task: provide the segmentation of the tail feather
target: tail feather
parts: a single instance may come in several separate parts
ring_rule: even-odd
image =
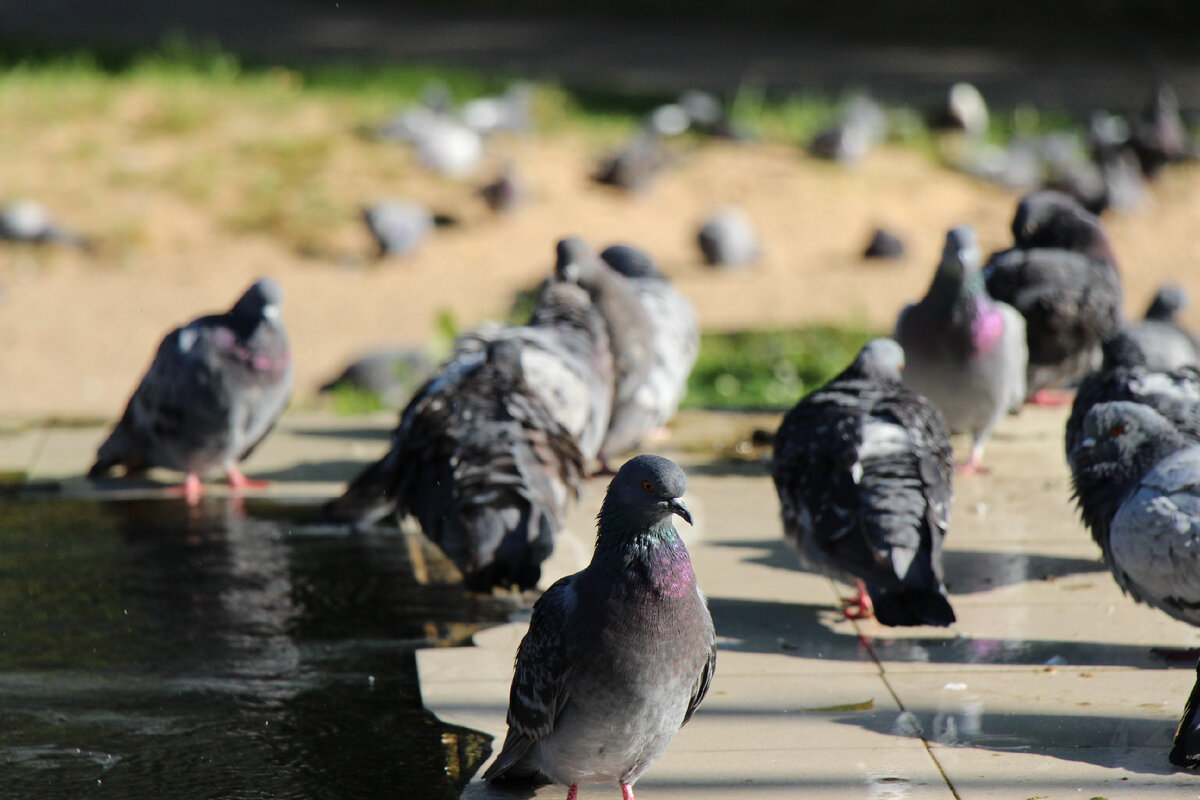
[[[1193,769],[1200,768],[1200,722],[1197,718],[1197,711],[1200,706],[1200,664],[1197,664],[1197,680],[1186,703],[1182,716],[1174,736],[1174,744],[1168,756],[1171,763],[1177,766]]]
[[[350,482],[342,496],[328,502],[321,509],[321,519],[326,522],[337,523],[348,523],[358,526],[370,526],[397,510],[396,488],[397,474],[393,454],[389,453],[383,459],[367,468]]]
[[[868,591],[874,605],[876,618],[881,624],[891,626],[904,626],[927,625],[945,627],[956,621],[956,616],[947,597],[940,592],[912,590],[906,591],[882,591],[868,586]]]
[[[98,449],[96,461],[86,474],[88,479],[100,479],[106,477],[114,467],[125,465],[128,471],[132,472],[136,470],[139,462],[134,453],[125,428],[126,423],[123,417]]]

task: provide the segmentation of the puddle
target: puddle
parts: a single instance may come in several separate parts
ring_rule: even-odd
[[[352,536],[306,524],[315,509],[298,505],[208,498],[194,511],[177,501],[102,502],[0,498],[0,740],[0,766],[8,796],[73,799],[101,785],[112,797],[257,797],[286,798],[457,797],[461,786],[490,752],[489,736],[441,723],[421,708],[413,652],[418,646],[458,644],[482,625],[505,619],[514,604],[499,598],[469,598],[453,583],[420,582],[431,570],[404,534]]]

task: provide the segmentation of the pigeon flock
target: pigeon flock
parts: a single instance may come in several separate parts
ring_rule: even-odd
[[[358,385],[404,403],[387,452],[321,509],[324,520],[362,530],[411,518],[461,571],[466,591],[534,590],[586,477],[614,475],[599,512],[594,556],[587,568],[555,583],[539,597],[516,659],[503,749],[483,778],[490,781],[528,780],[566,784],[573,799],[580,781],[617,781],[625,797],[704,699],[717,663],[713,623],[673,517],[690,522],[683,469],[658,455],[637,455],[615,470],[616,461],[660,439],[681,403],[700,348],[700,322],[692,305],[644,249],[619,241],[598,252],[580,237],[563,236],[526,324],[486,323],[457,337],[448,358],[436,366],[407,351],[370,352],[329,386]],[[770,470],[779,499],[783,534],[804,565],[857,587],[844,613],[891,626],[951,626],[956,618],[946,591],[943,552],[956,479],[982,480],[984,447],[999,423],[1027,403],[1073,403],[1064,442],[1079,511],[1121,590],[1179,620],[1200,625],[1200,344],[1175,318],[1188,299],[1180,286],[1163,286],[1141,320],[1124,320],[1121,270],[1098,213],[1114,203],[1112,185],[1099,206],[1060,179],[1030,187],[1014,208],[1011,247],[984,259],[972,227],[952,228],[924,296],[898,309],[892,337],[871,340],[841,373],[788,410],[774,435]],[[235,489],[254,486],[238,466],[272,430],[292,395],[292,358],[281,314],[283,289],[269,277],[251,285],[228,312],[199,317],[166,335],[87,476],[102,480],[116,467],[133,476],[157,466],[185,474],[182,495],[195,505],[206,474],[221,469]],[[524,85],[455,110],[440,92],[378,128],[376,137],[412,143],[424,165],[448,175],[463,175],[479,161],[488,134],[529,128],[529,89]],[[653,113],[631,141],[597,165],[594,181],[637,191],[674,162],[662,140],[692,126],[714,136],[745,139],[716,98],[693,91]],[[1146,179],[1187,155],[1174,95],[1162,89],[1147,117],[1117,132],[1096,122],[1097,164],[1136,163]],[[852,164],[887,135],[888,116],[864,94],[848,101],[838,122],[808,143],[813,154]],[[444,220],[416,202],[396,201],[363,210],[381,256],[409,253]],[[708,265],[727,267],[751,265],[763,250],[749,218],[730,206],[702,223],[696,241]],[[82,236],[50,223],[38,207],[22,206],[0,215],[0,237],[88,245]],[[978,138],[987,127],[987,108],[971,86],[956,85],[936,123]],[[1178,765],[1200,766],[1200,679],[1169,758]],[[479,192],[497,213],[517,207],[525,191],[510,164]],[[869,249],[884,257],[903,251],[903,244],[881,230]],[[969,457],[955,468],[951,433],[970,435]]]

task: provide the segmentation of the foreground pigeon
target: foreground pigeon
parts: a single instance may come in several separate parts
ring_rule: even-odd
[[[1147,358],[1148,365],[1155,369],[1168,370],[1186,366],[1200,365],[1200,346],[1191,334],[1182,328],[1177,319],[1178,312],[1186,306],[1187,298],[1183,289],[1175,284],[1160,287],[1148,308],[1143,319],[1128,325],[1124,331],[1137,340]]]
[[[907,306],[899,313],[893,338],[903,347],[906,364],[902,381],[938,407],[952,432],[969,432],[973,438],[970,459],[961,467],[966,472],[981,471],[984,445],[997,423],[1008,413],[1019,409],[1025,397],[1025,375],[1028,359],[1024,318],[1010,306],[993,300],[987,293],[979,268],[979,252],[974,231],[968,227],[958,227],[948,232],[942,257],[925,298]]]
[[[1056,402],[1056,398],[1042,390],[1065,386],[1100,365],[1100,343],[1121,326],[1122,290],[1115,257],[1098,219],[1080,206],[1074,199],[1055,191],[1044,190],[1028,194],[1020,201],[1012,225],[1015,246],[993,255],[983,270],[989,295],[1016,308],[1026,319],[1029,360],[1027,390],[1035,402]]]
[[[641,455],[627,462],[612,480],[600,510],[595,551],[590,566],[555,583],[535,604],[530,626],[517,652],[507,717],[508,731],[502,750],[482,778],[489,781],[520,780],[569,785],[568,800],[574,800],[581,782],[616,781],[625,800],[633,800],[633,784],[663,753],[706,696],[715,669],[716,653],[713,623],[684,544],[670,519],[676,514],[691,524],[691,515],[682,500],[687,477],[676,464],[659,456]]]
[[[418,391],[402,413],[389,453],[352,480],[343,496],[326,505],[322,512],[326,520],[372,522],[393,510],[415,517],[427,537],[440,547],[462,572],[467,589],[485,592],[496,586],[532,589],[540,578],[541,564],[550,555],[570,502],[577,496],[584,464],[575,439],[556,419],[526,379],[519,342],[503,339],[489,343],[477,358],[453,360]]]
[[[1188,439],[1200,443],[1200,369],[1189,366],[1171,370],[1164,370],[1152,366],[1139,340],[1126,330],[1109,337],[1103,344],[1103,362],[1100,369],[1086,376],[1079,384],[1065,430],[1065,444],[1068,457],[1083,437],[1082,431],[1083,419],[1092,407],[1105,402],[1126,401],[1147,405],[1163,416]]]
[[[942,545],[948,526],[952,495],[953,460],[949,432],[938,409],[900,382],[904,351],[891,339],[877,339],[868,343],[843,373],[800,401],[784,418],[774,440],[773,478],[780,499],[785,537],[795,546],[806,565],[858,584],[857,613],[847,609],[847,616],[877,618],[882,625],[950,625],[956,618],[943,588]]]
[[[171,332],[161,343],[149,369],[134,392],[120,421],[100,448],[88,478],[101,478],[118,465],[131,475],[156,466],[186,472],[184,493],[189,503],[196,504],[202,492],[200,476],[218,467],[224,470],[235,489],[254,485],[237,467],[275,425],[291,394],[293,369],[287,337],[279,316],[283,291],[273,279],[263,278],[250,287],[227,313],[201,317]]]
[[[711,266],[734,267],[745,266],[755,261],[761,254],[761,244],[746,212],[738,207],[726,207],[716,212],[703,222],[697,233],[697,242],[706,264]]]
[[[645,251],[626,245],[613,245],[600,252],[601,259],[626,278],[636,291],[651,322],[651,363],[644,382],[633,394],[626,413],[629,426],[649,432],[666,425],[674,415],[687,390],[688,379],[698,356],[700,344],[699,325],[695,310],[690,301],[678,291]]]

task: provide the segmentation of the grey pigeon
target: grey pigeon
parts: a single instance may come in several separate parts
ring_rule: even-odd
[[[401,347],[383,347],[363,354],[346,367],[337,377],[321,386],[319,392],[325,393],[348,389],[377,396],[385,405],[396,406],[408,400],[413,391],[429,377],[434,367],[425,353],[417,349]]]
[[[1147,310],[1143,319],[1126,326],[1125,331],[1138,341],[1147,358],[1147,364],[1151,369],[1170,370],[1185,366],[1200,366],[1200,347],[1192,335],[1182,328],[1177,319],[1177,313],[1188,303],[1184,289],[1176,285],[1165,285],[1158,290]]]
[[[734,267],[746,266],[759,258],[761,254],[761,245],[749,217],[743,209],[730,206],[718,210],[702,223],[697,234],[697,242],[706,264],[711,266]]]
[[[1165,165],[1196,157],[1188,143],[1186,128],[1180,114],[1179,102],[1173,87],[1163,82],[1156,89],[1144,115],[1133,123],[1129,141],[1145,176],[1149,179],[1155,179]]]
[[[1200,369],[1190,366],[1169,370],[1152,367],[1140,341],[1127,331],[1121,331],[1106,339],[1102,346],[1103,361],[1100,369],[1084,377],[1078,387],[1065,430],[1066,451],[1068,456],[1083,437],[1081,431],[1084,417],[1093,406],[1104,402],[1127,401],[1149,406],[1166,418],[1188,439],[1200,443]]]
[[[505,213],[513,211],[525,201],[528,193],[527,188],[512,166],[508,165],[496,175],[494,179],[478,189],[478,193],[490,210],[497,213]]]
[[[411,255],[436,227],[457,225],[457,219],[446,215],[436,214],[424,206],[414,202],[397,200],[378,203],[363,209],[363,219],[377,246],[378,257]]]
[[[892,339],[877,339],[869,342],[841,374],[803,399],[786,414],[775,436],[772,472],[780,502],[785,536],[807,566],[858,585],[857,612],[847,611],[847,616],[875,616],[882,625],[949,625],[956,619],[943,587],[942,544],[948,528],[952,496],[953,459],[949,432],[937,408],[900,382],[905,353]]]
[[[979,267],[980,256],[974,230],[965,226],[952,229],[947,235],[942,257],[925,298],[899,312],[893,338],[903,347],[906,363],[902,381],[938,407],[951,431],[972,434],[971,458],[961,468],[968,472],[981,470],[984,445],[992,430],[1007,413],[1018,411],[1025,397],[1025,375],[1028,359],[1024,318],[1011,306],[993,300],[987,293]]]
[[[905,256],[905,247],[903,241],[895,234],[883,228],[877,228],[873,233],[863,254],[863,258],[900,259]]]
[[[48,243],[57,243],[78,247],[86,251],[92,249],[92,244],[87,238],[53,221],[43,207],[34,201],[24,200],[8,204],[0,209],[0,241],[41,244]]]
[[[568,237],[558,241],[556,271],[560,279],[575,282],[587,291],[606,323],[612,354],[614,382],[613,404],[608,428],[599,452],[603,471],[607,471],[608,460],[635,447],[650,430],[636,397],[646,383],[654,364],[654,325],[635,285],[600,258],[579,237]]]
[[[687,484],[685,474],[673,461],[644,454],[625,463],[610,484],[599,513],[596,545],[592,561],[584,570],[557,581],[535,604],[530,626],[517,652],[507,717],[508,731],[502,750],[482,778],[488,781],[521,780],[569,785],[568,800],[574,800],[581,782],[616,781],[625,800],[633,800],[633,784],[663,753],[706,696],[716,665],[715,632],[704,595],[700,592],[686,547],[671,521],[674,514],[691,523],[691,515],[681,499]]]
[[[879,104],[865,93],[855,92],[843,103],[838,120],[834,124],[819,131],[808,143],[808,152],[817,157],[834,160],[847,165],[852,165],[860,160],[875,146],[884,140],[888,131],[888,120],[885,112]]]
[[[440,547],[462,572],[467,589],[485,592],[496,586],[529,589],[537,585],[543,561],[550,555],[570,502],[577,497],[584,464],[575,438],[558,422],[525,377],[520,343],[502,338],[487,344],[477,358],[452,360],[417,392],[402,413],[388,454],[353,479],[342,496],[324,506],[324,519],[369,524],[392,510],[415,517],[427,537]]]
[[[630,191],[639,191],[645,189],[661,171],[672,163],[673,159],[663,146],[660,133],[647,125],[614,152],[602,157],[592,175],[592,179],[599,183],[613,186]]]
[[[88,478],[101,478],[118,465],[131,475],[154,466],[186,472],[185,495],[193,505],[201,494],[200,476],[221,467],[235,488],[253,485],[237,468],[275,425],[291,394],[293,369],[288,342],[280,316],[283,291],[275,280],[264,277],[249,288],[228,312],[201,317],[167,334],[116,426],[100,448]]]
[[[529,130],[532,126],[531,108],[533,100],[533,86],[526,81],[515,81],[501,95],[482,97],[464,103],[459,114],[464,124],[473,130],[485,136],[500,132],[520,133]]]
[[[1045,189],[1028,194],[1020,201],[1012,225],[1015,246],[992,256],[984,268],[986,287],[991,296],[1014,307],[1025,317],[1029,355],[1027,390],[1035,402],[1054,403],[1059,400],[1043,390],[1069,384],[1100,365],[1100,343],[1121,326],[1122,290],[1116,260],[1099,220],[1067,195]]]
[[[700,344],[699,325],[695,310],[691,303],[657,267],[648,253],[629,245],[612,245],[600,253],[601,259],[626,278],[636,291],[651,322],[651,363],[642,385],[634,391],[627,412],[631,426],[637,429],[649,431],[665,426],[675,414],[687,390],[688,379],[698,356]],[[643,419],[637,419],[639,410]]]

